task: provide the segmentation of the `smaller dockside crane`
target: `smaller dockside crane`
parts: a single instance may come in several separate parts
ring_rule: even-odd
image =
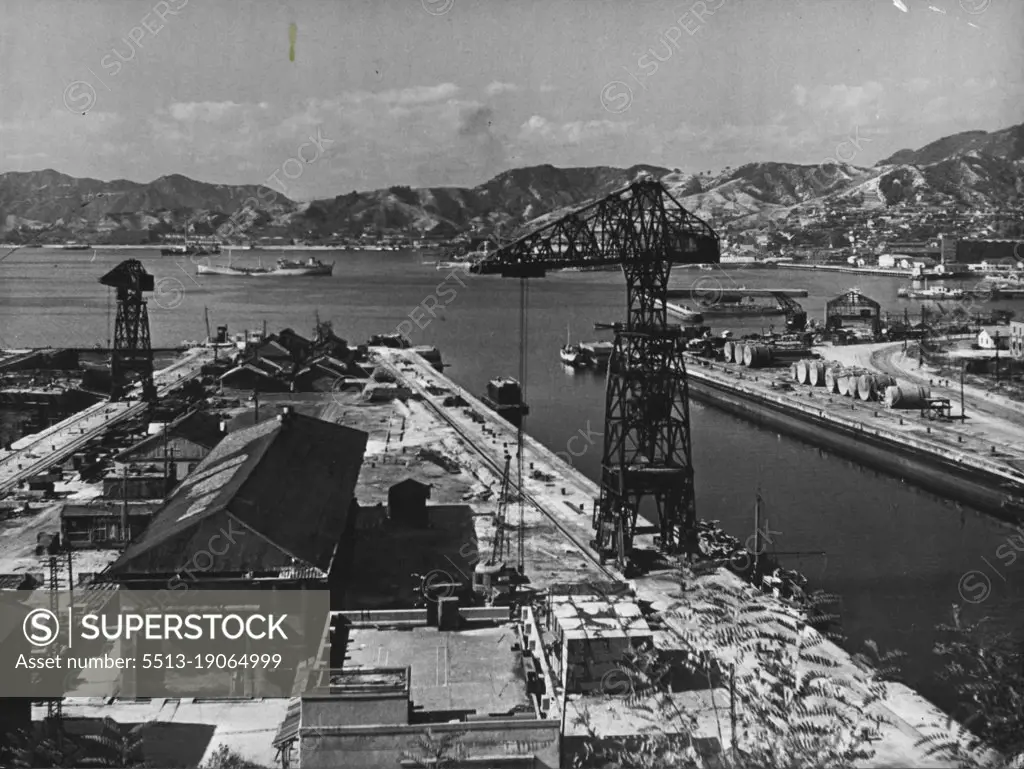
[[[498,603],[512,600],[517,587],[526,581],[522,559],[522,547],[519,548],[519,562],[516,567],[510,566],[506,559],[511,556],[511,543],[506,533],[512,528],[508,521],[508,514],[511,491],[510,476],[511,456],[507,455],[501,481],[498,499],[498,506],[495,518],[495,530],[490,554],[486,561],[481,559],[474,569],[473,580],[473,591],[486,599],[488,603]],[[521,523],[519,527],[520,541],[523,536]]]

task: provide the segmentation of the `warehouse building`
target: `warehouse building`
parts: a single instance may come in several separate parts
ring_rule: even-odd
[[[190,587],[235,589],[254,586],[332,588],[339,582],[343,565],[337,555],[349,522],[355,489],[368,437],[364,432],[285,410],[279,417],[228,434],[165,501],[142,536],[132,541],[122,556],[101,575],[102,579],[141,589],[160,589],[187,571]]]

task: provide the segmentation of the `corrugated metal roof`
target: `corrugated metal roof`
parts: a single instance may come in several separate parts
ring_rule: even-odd
[[[115,457],[115,461],[120,461],[121,457],[126,457],[150,450],[155,447],[162,447],[165,436],[170,437],[178,437],[209,449],[215,447],[223,437],[220,427],[220,419],[206,412],[200,411],[192,411],[167,425],[161,432],[144,439]]]
[[[207,573],[258,573],[308,567],[329,572],[348,514],[368,438],[368,433],[292,412],[229,434],[175,490],[143,533],[107,571],[108,575],[176,574],[193,562],[192,570]],[[194,560],[196,553],[204,553],[201,565]]]
[[[275,748],[280,748],[281,746],[294,741],[298,738],[298,733],[301,717],[301,699],[293,699],[289,704],[284,718],[272,743]]]

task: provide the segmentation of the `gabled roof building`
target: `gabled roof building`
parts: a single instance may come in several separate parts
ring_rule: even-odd
[[[102,575],[102,579],[137,588],[160,589],[175,577],[194,587],[245,589],[257,586],[329,588],[341,572],[339,550],[349,523],[355,488],[367,442],[367,433],[286,410],[282,415],[227,435],[176,489],[156,513],[150,525]]]

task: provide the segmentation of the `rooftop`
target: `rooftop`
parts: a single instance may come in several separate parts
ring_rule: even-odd
[[[158,448],[162,448],[164,439],[172,437],[181,438],[209,449],[214,448],[224,436],[220,426],[220,418],[202,411],[192,411],[170,423],[161,431],[142,440],[115,457],[115,461],[121,462],[130,461],[133,456]]]
[[[213,561],[205,573],[262,573],[300,570],[325,576],[330,571],[352,500],[368,436],[363,432],[292,412],[227,435],[166,500],[147,529],[106,572],[112,576],[176,574],[196,552],[207,551],[212,537],[225,532],[230,541],[237,537],[240,545],[226,547],[223,554],[212,553]]]
[[[410,668],[409,687],[414,713],[451,712],[467,715],[506,715],[514,709],[530,707],[520,654],[510,648],[519,641],[512,625],[455,631],[442,631],[429,627],[416,627],[411,630],[350,629],[346,650],[345,671],[350,672],[380,668]]]
[[[581,595],[583,596],[559,596],[552,598],[552,609],[555,621],[565,638],[650,638],[652,633],[637,604],[626,601],[611,601],[603,598]]]

